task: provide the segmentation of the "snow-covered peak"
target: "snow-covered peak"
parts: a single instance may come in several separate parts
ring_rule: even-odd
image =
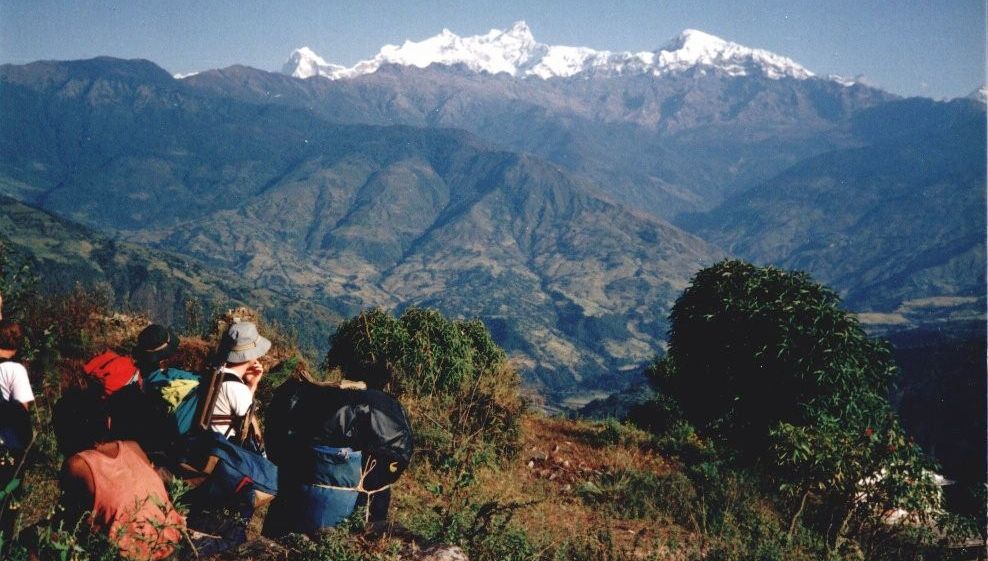
[[[972,92],[967,96],[969,99],[973,99],[982,103],[988,104],[988,84],[986,84],[977,89]]]
[[[634,74],[661,75],[683,71],[699,66],[733,75],[759,74],[773,79],[787,78],[805,79],[814,75],[790,59],[767,51],[745,47],[697,30],[687,29],[659,50],[634,53],[601,51],[584,47],[554,46],[537,42],[527,24],[520,20],[506,30],[493,29],[482,35],[460,37],[446,28],[439,34],[421,41],[406,40],[402,45],[385,45],[375,57],[361,62],[350,68],[327,63],[307,47],[294,51],[283,69],[283,73],[302,78],[318,75],[333,79],[347,78],[375,72],[384,64],[393,64],[423,68],[432,64],[451,65],[461,64],[476,72],[503,73],[520,77],[533,76],[545,79],[583,75],[590,76]]]
[[[681,33],[671,40],[660,50],[673,51],[683,50],[692,51],[698,51],[721,50],[730,45],[730,43],[718,37],[696,29],[685,29]]]
[[[303,47],[293,51],[284,65],[281,72],[297,78],[307,78],[319,75],[326,75],[327,72],[344,69],[342,66],[327,63],[325,60],[308,47]]]
[[[524,22],[519,22],[506,31],[492,30],[484,35],[469,37],[461,37],[444,28],[440,34],[420,42],[406,41],[400,46],[386,45],[372,61],[358,65],[365,69],[376,68],[385,63],[419,67],[423,68],[435,63],[447,65],[462,64],[475,71],[484,71],[492,73],[505,72],[515,76],[519,68],[527,62],[538,45],[527,26]]]
[[[529,27],[525,21],[521,20],[516,22],[508,29],[503,32],[493,29],[487,35],[494,36],[506,41],[513,41],[520,44],[527,45],[534,45],[536,41]]]
[[[694,29],[687,29],[658,51],[659,65],[668,71],[684,70],[698,65],[718,68],[732,75],[743,75],[759,72],[772,79],[778,79],[784,77],[803,79],[811,77],[812,73],[790,59],[765,50],[749,48]]]
[[[844,76],[836,74],[828,74],[826,79],[835,82],[845,87],[850,87],[860,83],[864,83],[865,81],[863,75],[859,75],[854,78],[848,78]]]

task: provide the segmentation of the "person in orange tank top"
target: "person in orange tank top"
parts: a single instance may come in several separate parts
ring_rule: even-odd
[[[185,522],[170,501],[163,483],[137,442],[127,439],[128,416],[140,413],[129,410],[124,397],[111,396],[104,404],[83,394],[66,396],[56,407],[54,425],[60,447],[67,458],[62,473],[62,501],[68,521],[77,520],[87,513],[93,529],[105,535],[118,549],[122,557],[135,560],[158,560],[171,555],[182,538]]]

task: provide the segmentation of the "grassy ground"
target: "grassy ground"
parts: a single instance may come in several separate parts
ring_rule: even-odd
[[[683,556],[670,553],[680,545],[690,543],[692,534],[642,502],[632,487],[638,479],[656,480],[671,473],[672,465],[651,449],[649,435],[614,422],[586,422],[552,418],[528,412],[522,417],[520,451],[511,457],[479,462],[465,485],[452,481],[453,474],[426,461],[417,461],[394,489],[393,517],[400,530],[382,540],[349,536],[367,556],[388,555],[440,541],[458,542],[471,550],[475,559],[516,547],[516,558],[552,558],[579,547],[598,558],[648,558],[677,559]],[[63,334],[48,348],[35,350],[30,367],[37,400],[34,408],[36,439],[23,471],[23,492],[19,500],[20,528],[41,524],[53,513],[59,496],[58,481],[61,460],[51,428],[51,408],[66,388],[79,384],[81,368],[87,358],[107,347],[125,351],[146,323],[142,318],[102,313],[83,314],[80,309],[73,320],[73,343],[67,344]],[[182,360],[191,366],[199,365],[213,343],[208,337],[183,337]],[[268,367],[292,354],[290,341],[276,341],[284,348],[269,358]],[[258,511],[249,535],[256,539],[265,509]],[[270,388],[261,389],[258,398],[269,397]],[[279,378],[274,374],[267,385],[274,386]]]
[[[635,475],[659,479],[669,474],[672,468],[666,460],[648,448],[649,439],[646,434],[615,423],[596,423],[551,418],[529,413],[522,420],[522,451],[501,466],[482,469],[463,504],[481,505],[494,503],[504,506],[511,516],[501,529],[513,525],[524,530],[534,551],[550,554],[578,544],[609,550],[616,558],[639,559],[676,559],[670,552],[675,545],[691,542],[690,533],[673,522],[663,519],[657,508],[646,514],[633,486]],[[441,502],[427,488],[436,474],[426,466],[420,466],[396,488],[395,518],[407,526],[421,526],[423,515]]]

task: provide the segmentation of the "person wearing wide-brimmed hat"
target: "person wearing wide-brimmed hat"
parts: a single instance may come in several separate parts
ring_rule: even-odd
[[[224,379],[215,400],[215,404],[212,411],[210,429],[226,436],[230,436],[250,413],[254,394],[265,370],[259,361],[271,348],[271,341],[260,335],[254,322],[238,321],[231,325],[223,335],[216,353],[216,360]]]
[[[211,413],[198,422],[204,430],[194,435],[186,464],[208,475],[203,483],[186,495],[189,507],[189,527],[212,537],[217,541],[197,541],[196,548],[204,555],[237,545],[246,541],[246,530],[256,507],[265,499],[259,495],[258,483],[268,482],[274,487],[277,482],[277,469],[263,455],[263,446],[258,428],[252,417],[253,395],[265,371],[259,360],[271,349],[271,341],[260,335],[255,324],[245,321],[235,321],[222,336],[214,358],[215,370],[208,394],[204,394],[205,405],[212,402]],[[266,488],[268,498],[276,493],[276,489]]]

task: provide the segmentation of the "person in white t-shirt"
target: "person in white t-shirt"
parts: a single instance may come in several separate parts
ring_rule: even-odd
[[[256,324],[238,320],[223,334],[213,361],[220,366],[217,375],[223,375],[222,383],[216,391],[208,427],[221,436],[214,439],[210,437],[206,441],[229,439],[236,445],[228,447],[235,449],[239,446],[254,453],[263,453],[263,444],[251,410],[255,391],[265,371],[259,360],[271,349],[271,341],[259,335]],[[185,496],[189,506],[188,527],[218,538],[214,543],[196,543],[199,553],[218,551],[241,544],[246,540],[246,531],[255,509],[255,494],[251,486],[250,477],[245,477],[238,482],[227,479],[232,473],[218,465],[204,483]],[[258,463],[252,460],[251,465]]]
[[[221,371],[225,377],[216,397],[211,420],[210,428],[214,431],[228,437],[234,436],[241,437],[237,432],[250,412],[255,392],[265,370],[258,360],[268,352],[272,342],[260,335],[254,323],[241,321],[231,325],[221,340],[217,353],[217,360],[223,363]]]
[[[23,342],[23,334],[19,325],[9,320],[0,320],[0,489],[6,488],[16,475],[21,466],[25,453],[33,438],[33,431],[29,409],[34,397],[27,371],[24,365],[14,360]],[[4,501],[0,508],[0,535],[8,537],[12,535],[18,513],[9,507],[14,501]],[[20,493],[22,489],[16,488],[15,493]]]
[[[0,401],[17,401],[27,410],[34,400],[34,396],[26,368],[20,363],[13,360],[22,344],[23,338],[22,330],[18,324],[8,320],[0,320]]]

